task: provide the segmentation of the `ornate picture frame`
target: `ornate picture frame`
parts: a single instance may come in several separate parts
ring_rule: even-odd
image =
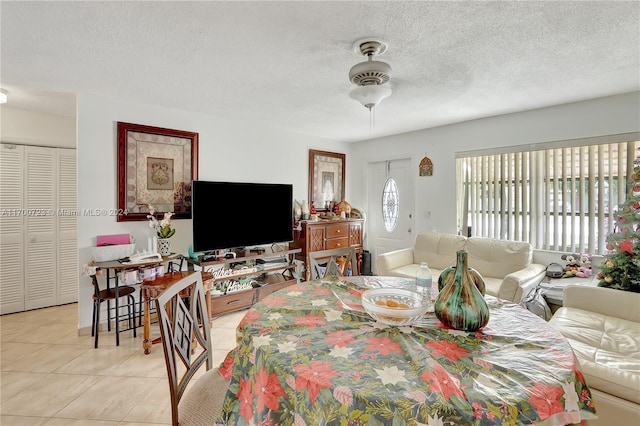
[[[338,203],[344,199],[345,193],[345,178],[346,158],[346,154],[317,150],[309,150],[309,202],[313,201],[317,211],[328,211],[330,202]]]
[[[154,207],[157,216],[167,212],[174,212],[175,219],[191,219],[191,181],[198,179],[198,133],[122,122],[117,122],[117,147],[118,169],[117,173],[118,207],[117,222],[146,220],[150,204]]]

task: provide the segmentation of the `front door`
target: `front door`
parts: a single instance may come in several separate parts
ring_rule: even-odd
[[[414,207],[414,194],[413,181],[411,177],[411,159],[401,159],[369,163],[368,169],[368,189],[369,249],[372,253],[372,260],[379,254],[403,248],[412,247],[414,243],[413,225]],[[375,261],[372,261],[374,267],[375,274]]]

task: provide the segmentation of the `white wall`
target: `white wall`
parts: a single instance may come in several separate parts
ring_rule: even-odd
[[[620,95],[477,120],[356,143],[352,145],[347,163],[351,177],[347,182],[350,203],[355,206],[367,208],[367,193],[366,180],[368,163],[390,159],[411,158],[415,174],[415,223],[414,228],[415,232],[432,231],[452,233],[457,232],[456,213],[456,181],[455,152],[538,143],[640,131],[640,92]],[[418,177],[418,167],[420,160],[426,155],[434,162],[433,177]],[[431,211],[430,218],[426,217],[426,211]]]
[[[0,126],[1,132],[0,141],[5,142],[29,145],[33,145],[53,147],[72,148],[76,148],[76,127],[75,118],[63,116],[23,110],[2,106],[0,109]]]
[[[82,94],[78,98],[78,203],[79,211],[86,209],[115,209],[117,205],[117,145],[116,122],[120,121],[195,132],[199,133],[199,179],[253,182],[286,183],[293,184],[294,199],[308,199],[308,152],[309,148],[348,153],[349,144],[272,129],[252,127],[251,123],[231,121],[148,105],[126,103]],[[145,249],[147,240],[152,233],[146,222],[117,222],[115,217],[94,217],[80,216],[78,224],[79,265],[87,264],[92,258],[91,248],[95,245],[95,236],[106,234],[131,233],[137,238],[139,249]],[[80,277],[79,304],[79,328],[89,327],[91,323],[91,286],[88,277]],[[172,251],[185,254],[192,241],[191,220],[175,220],[174,224],[177,230],[172,240]],[[235,208],[256,208],[256,220],[268,221],[269,211],[267,206],[256,206],[251,204],[251,200],[232,200],[220,206],[232,215]]]

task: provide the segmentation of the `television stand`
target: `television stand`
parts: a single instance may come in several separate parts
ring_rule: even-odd
[[[236,291],[217,293],[212,290],[211,303],[211,317],[248,308],[273,292],[299,282],[300,280],[296,273],[295,256],[301,252],[301,248],[297,248],[275,251],[270,248],[255,252],[247,249],[243,255],[232,253],[236,256],[227,258],[224,254],[218,253],[201,257],[197,260],[186,258],[189,270],[201,269],[206,272],[212,272],[214,276],[212,279],[214,291],[223,282],[232,283],[230,287]]]
[[[201,255],[200,256],[198,262],[206,262],[215,261],[223,259],[236,259],[236,253],[232,251],[226,250],[215,250],[213,251],[207,252]]]

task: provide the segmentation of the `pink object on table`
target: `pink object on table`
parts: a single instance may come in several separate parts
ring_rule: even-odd
[[[97,236],[96,246],[114,245],[129,244],[131,243],[131,238],[130,234],[115,234],[113,235],[107,235]]]

